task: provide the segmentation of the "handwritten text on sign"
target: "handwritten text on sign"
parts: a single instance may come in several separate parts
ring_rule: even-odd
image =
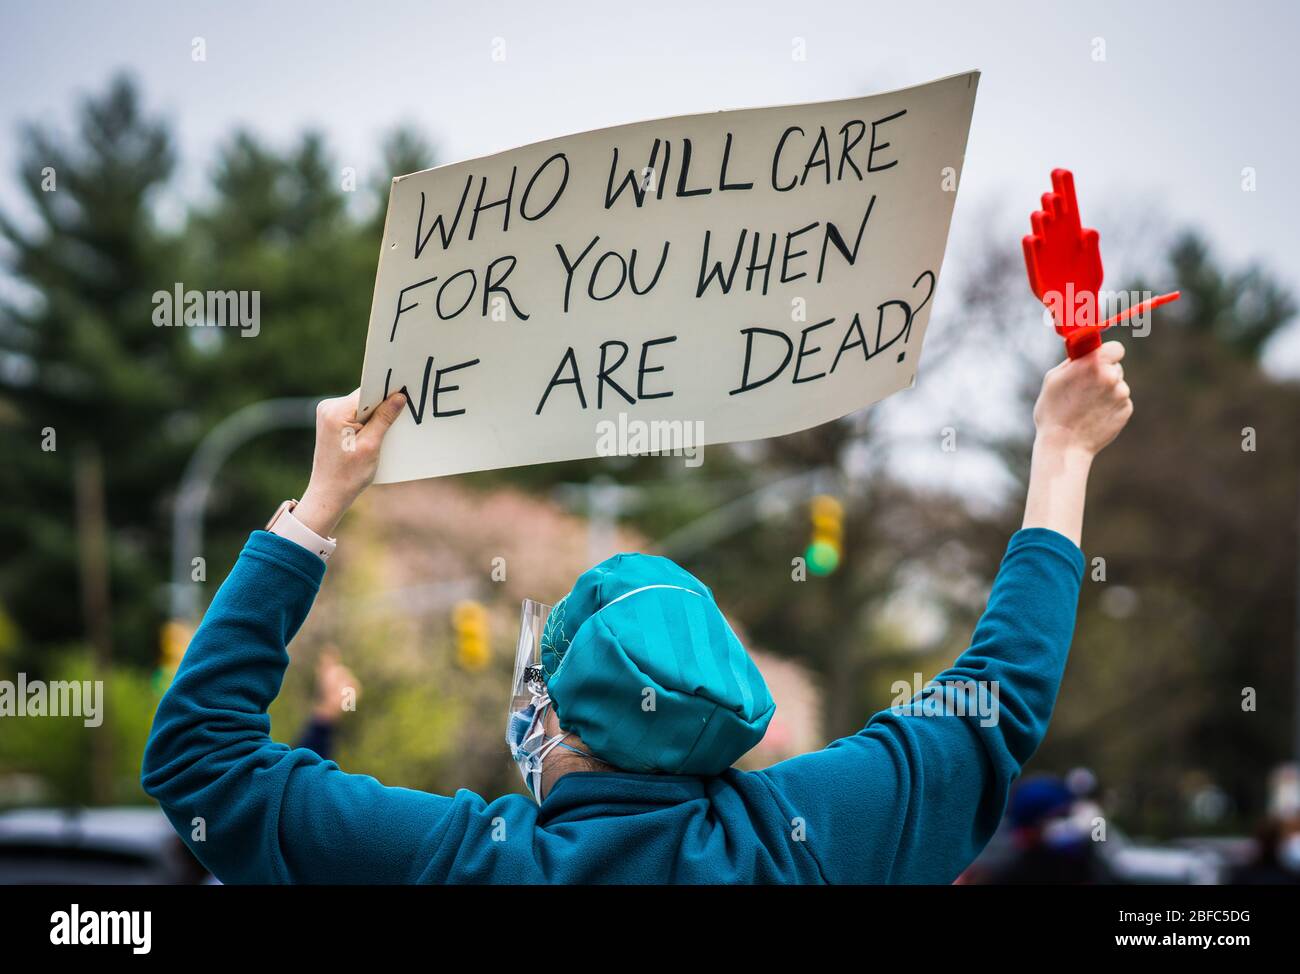
[[[979,75],[971,73],[896,92],[836,102],[681,117],[585,133],[398,178],[393,182],[367,341],[361,396],[363,419],[391,390],[406,389],[410,407],[387,436],[377,479],[386,482],[598,455],[598,423],[628,418],[689,424],[713,444],[784,434],[838,418],[912,384],[944,253]]]

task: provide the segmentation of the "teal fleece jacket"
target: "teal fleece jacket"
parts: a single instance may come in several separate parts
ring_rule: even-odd
[[[1084,565],[1082,552],[1060,533],[1029,528],[1013,535],[971,645],[935,683],[998,685],[996,723],[950,694],[946,713],[895,708],[874,715],[859,733],[760,771],[728,770],[715,777],[579,772],[559,778],[540,807],[520,793],[488,801],[463,788],[450,797],[384,785],[367,775],[345,773],[331,760],[272,741],[267,707],[279,693],[292,639],[309,611],[326,567],[313,553],[275,535],[255,531],[210,607],[158,709],[144,759],[142,782],[199,860],[226,883],[949,883],[974,859],[997,827],[1012,783],[1045,734],[1065,665]]]

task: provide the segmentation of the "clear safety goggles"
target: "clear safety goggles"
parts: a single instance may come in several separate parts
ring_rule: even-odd
[[[511,715],[523,711],[535,697],[544,697],[546,692],[541,663],[541,647],[543,632],[553,606],[526,598],[522,603],[520,629],[516,650],[509,711]]]
[[[511,694],[508,711],[506,737],[513,758],[519,765],[526,778],[529,772],[540,768],[540,761],[553,744],[546,738],[544,723],[545,712],[550,702],[542,672],[541,657],[542,632],[553,606],[525,598],[522,605],[520,630],[516,651]]]
[[[568,734],[563,732],[548,737],[545,728],[545,714],[552,706],[542,671],[541,652],[543,633],[553,606],[548,604],[525,599],[522,606],[520,632],[516,650],[511,699],[507,719],[506,740],[523,779],[536,801],[541,802],[542,769],[546,756],[557,746],[590,757],[590,753],[563,743]]]

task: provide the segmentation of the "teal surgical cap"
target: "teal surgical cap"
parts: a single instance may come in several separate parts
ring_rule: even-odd
[[[719,775],[761,740],[776,708],[763,678],[720,611],[709,589],[670,559],[633,553],[616,555],[582,574],[569,594],[552,609],[542,638],[541,659],[549,694],[564,729],[577,734],[595,756],[625,771],[702,775]]]

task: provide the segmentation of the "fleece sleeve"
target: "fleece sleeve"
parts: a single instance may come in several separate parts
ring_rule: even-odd
[[[278,694],[289,658],[285,648],[306,618],[324,573],[324,563],[309,551],[273,534],[254,532],[211,605],[157,711],[144,757],[142,781],[196,857],[219,879],[226,883],[319,882],[414,882],[431,859],[446,830],[453,799],[384,785],[369,776],[348,774],[310,750],[277,744],[269,736],[268,706]]]
[[[951,883],[990,839],[1003,813],[1011,785],[1046,733],[1072,638],[1084,560],[1077,546],[1057,532],[1031,527],[1012,536],[970,648],[931,682],[954,688],[941,697],[925,690],[908,704],[874,714],[861,732],[757,773],[768,780],[829,882]]]

